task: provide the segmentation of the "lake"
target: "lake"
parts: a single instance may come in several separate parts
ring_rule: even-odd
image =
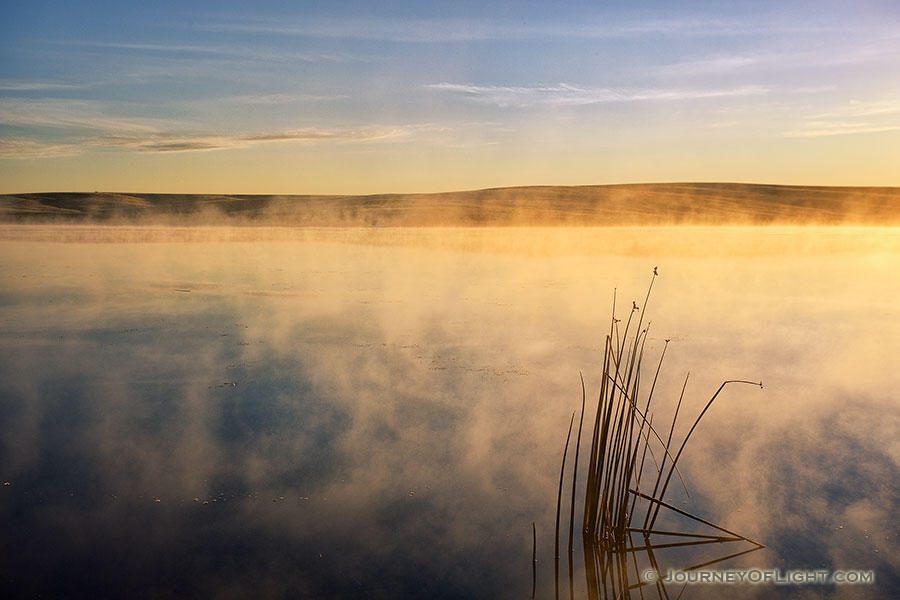
[[[669,502],[767,546],[709,568],[871,571],[874,584],[686,585],[681,598],[891,598],[900,596],[900,229],[875,227],[479,228],[321,229],[10,225],[0,227],[0,481],[0,576],[4,597],[529,598],[532,593],[532,542],[536,535],[536,598],[554,597],[554,532],[560,464],[570,419],[581,406],[581,372],[591,404],[600,389],[603,354],[615,297],[617,318],[627,318],[634,301],[649,328],[645,349],[648,383],[666,341],[670,339],[654,395],[658,419],[668,420],[690,371],[677,437],[682,436],[721,383],[732,378],[764,383],[726,387],[694,432],[678,465],[689,494],[679,485],[670,487]],[[576,597],[586,595],[581,548],[575,550]],[[689,567],[687,550],[670,558],[673,568]],[[659,273],[645,306],[654,266]],[[712,548],[710,559],[732,552]]]

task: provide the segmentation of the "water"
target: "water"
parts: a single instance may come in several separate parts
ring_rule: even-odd
[[[661,419],[673,406],[689,370],[685,410],[693,417],[725,378],[762,380],[766,388],[728,387],[697,429],[680,464],[691,497],[673,487],[670,501],[768,547],[710,568],[872,570],[875,585],[728,586],[735,597],[895,597],[900,591],[900,404],[900,301],[900,230],[879,228],[378,229],[16,227],[0,229],[0,479],[10,485],[0,488],[0,578],[6,597],[527,597],[532,589],[532,522],[537,530],[537,598],[553,598],[553,534],[560,460],[568,422],[581,400],[579,372],[584,373],[589,399],[596,393],[614,289],[620,318],[636,300],[652,322],[646,354],[654,359],[671,338],[656,396]],[[682,598],[719,597],[722,587],[690,585]],[[642,305],[654,265],[660,267],[648,308]],[[584,593],[583,568],[575,576],[579,595]]]

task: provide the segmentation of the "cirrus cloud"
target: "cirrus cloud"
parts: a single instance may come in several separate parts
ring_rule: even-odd
[[[424,86],[429,89],[457,94],[473,101],[505,107],[515,106],[524,107],[540,105],[571,106],[642,101],[676,101],[723,97],[762,95],[768,93],[768,88],[760,86],[742,86],[731,88],[703,89],[629,88],[584,87],[563,83],[544,86],[503,86],[462,84],[443,82]]]

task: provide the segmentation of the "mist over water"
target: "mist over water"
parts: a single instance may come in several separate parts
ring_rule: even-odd
[[[766,388],[730,387],[704,418],[679,465],[691,495],[673,487],[671,501],[768,546],[720,568],[873,569],[875,586],[729,586],[735,597],[888,598],[900,593],[900,534],[895,516],[900,508],[900,414],[896,357],[900,355],[900,232],[890,228],[342,228],[329,229],[58,226],[4,226],[0,231],[0,463],[0,515],[9,530],[0,540],[0,585],[13,596],[86,597],[527,597],[531,592],[531,522],[538,535],[538,598],[553,597],[553,536],[559,463],[570,414],[580,406],[580,371],[595,398],[614,291],[620,315],[643,301],[654,265],[660,271],[646,313],[651,323],[647,351],[652,363],[670,338],[655,403],[666,419],[690,370],[684,430],[724,379],[763,380]],[[682,598],[719,597],[722,588],[690,585]]]

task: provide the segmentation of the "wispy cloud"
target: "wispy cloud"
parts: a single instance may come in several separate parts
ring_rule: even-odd
[[[249,94],[241,95],[220,99],[220,101],[230,102],[238,104],[257,105],[279,105],[312,102],[324,102],[347,99],[350,95],[342,94],[326,95],[299,93],[261,93],[259,94]]]
[[[29,100],[21,98],[0,98],[0,124],[9,128],[30,130],[29,134],[17,137],[7,136],[0,151],[0,157],[41,157],[77,154],[91,148],[116,148],[151,153],[192,152],[230,149],[277,142],[368,142],[401,137],[415,130],[417,126],[370,126],[326,128],[308,127],[295,128],[283,127],[259,131],[196,131],[190,123],[171,119],[119,116],[121,107],[98,101]],[[296,96],[277,95],[263,96],[248,96],[243,102],[275,103],[298,100]]]
[[[31,100],[23,98],[1,98],[0,103],[0,124],[17,126],[46,127],[74,130],[125,132],[154,132],[165,122],[160,119],[138,119],[109,115],[114,112],[112,105],[105,102],[86,100],[70,100],[53,99]]]
[[[264,143],[299,141],[375,141],[398,137],[406,134],[407,130],[401,127],[385,128],[373,128],[354,129],[301,129],[248,134],[212,135],[190,135],[167,133],[158,133],[147,136],[101,136],[88,141],[87,145],[108,147],[131,148],[141,152],[160,153],[206,151],[241,148]]]
[[[485,86],[449,83],[426,84],[426,88],[458,94],[471,100],[503,107],[524,107],[544,105],[573,106],[621,102],[650,101],[674,101],[721,97],[761,95],[769,92],[767,88],[760,86],[741,86],[732,88],[710,89],[596,88],[576,86],[562,83],[548,86]]]
[[[737,72],[752,71],[770,79],[774,73],[812,69],[821,69],[852,66],[862,64],[883,65],[885,69],[892,69],[900,55],[900,50],[895,43],[884,43],[884,40],[874,39],[861,48],[856,38],[850,41],[836,40],[827,48],[752,51],[748,52],[722,53],[705,56],[688,57],[672,62],[653,66],[650,70],[657,76],[671,78],[727,74],[732,77]]]
[[[77,145],[67,144],[42,142],[38,140],[17,138],[13,139],[6,139],[0,138],[0,158],[11,159],[26,159],[68,156],[80,154],[82,150]]]
[[[836,107],[824,112],[817,114],[813,118],[818,119],[870,117],[876,115],[891,115],[900,116],[900,96],[895,98],[885,99],[876,99],[865,101],[853,100],[840,107]]]
[[[68,46],[121,50],[136,50],[152,52],[171,53],[219,54],[226,53],[228,48],[220,46],[206,46],[194,44],[167,44],[151,43],[129,42],[105,42],[85,40],[74,40],[76,41],[60,42]]]
[[[396,137],[405,134],[404,128],[390,128],[388,129],[360,129],[338,130],[303,130],[242,136],[238,140],[253,142],[308,140],[376,140]]]
[[[627,18],[615,20],[529,20],[486,18],[437,18],[427,19],[401,18],[338,19],[321,17],[287,20],[245,19],[212,23],[201,26],[204,30],[225,33],[262,34],[307,37],[429,43],[527,39],[568,38],[609,39],[658,35],[670,37],[706,37],[743,35],[760,32],[760,27],[732,20],[716,19],[699,16],[663,19]],[[772,26],[766,25],[767,32]]]
[[[69,84],[49,82],[19,81],[0,80],[0,91],[45,91],[75,89],[83,89],[88,86],[81,84]]]
[[[511,37],[521,35],[522,29],[511,29],[506,25],[485,20],[452,19],[434,20],[405,18],[401,19],[376,18],[363,20],[359,19],[337,19],[318,18],[298,20],[242,20],[238,22],[223,22],[206,25],[203,29],[216,32],[279,35],[300,37],[331,38],[431,43],[435,42],[483,40],[498,37]]]
[[[261,133],[228,135],[200,134],[194,135],[159,132],[148,132],[142,135],[98,135],[64,143],[34,139],[20,138],[0,139],[0,158],[15,158],[22,159],[67,156],[81,154],[90,149],[107,148],[129,149],[140,153],[176,153],[212,151],[244,148],[261,144],[296,141],[301,142],[367,142],[391,139],[406,135],[411,130],[403,127],[387,128],[367,128],[339,130],[309,129]]]
[[[671,78],[696,76],[717,75],[725,73],[733,75],[735,71],[761,65],[761,64],[772,61],[774,55],[770,53],[738,53],[734,54],[720,54],[687,58],[676,62],[654,66],[650,69],[654,74]]]
[[[809,122],[804,128],[788,131],[783,134],[784,137],[817,137],[858,134],[888,132],[900,130],[900,124],[889,125],[891,124],[851,123],[825,122]]]
[[[171,59],[175,56],[184,60],[188,58],[199,60],[243,60],[267,62],[280,62],[293,61],[311,63],[342,63],[371,62],[373,57],[338,51],[332,52],[301,52],[276,46],[270,43],[258,44],[241,44],[237,43],[219,44],[183,44],[175,43],[169,44],[136,42],[68,40],[57,42],[65,46],[95,49],[102,51],[115,50],[128,51],[146,56],[154,55]]]
[[[892,98],[866,101],[852,101],[845,104],[811,116],[800,127],[784,132],[782,137],[817,137],[886,132],[900,130],[900,100]]]

